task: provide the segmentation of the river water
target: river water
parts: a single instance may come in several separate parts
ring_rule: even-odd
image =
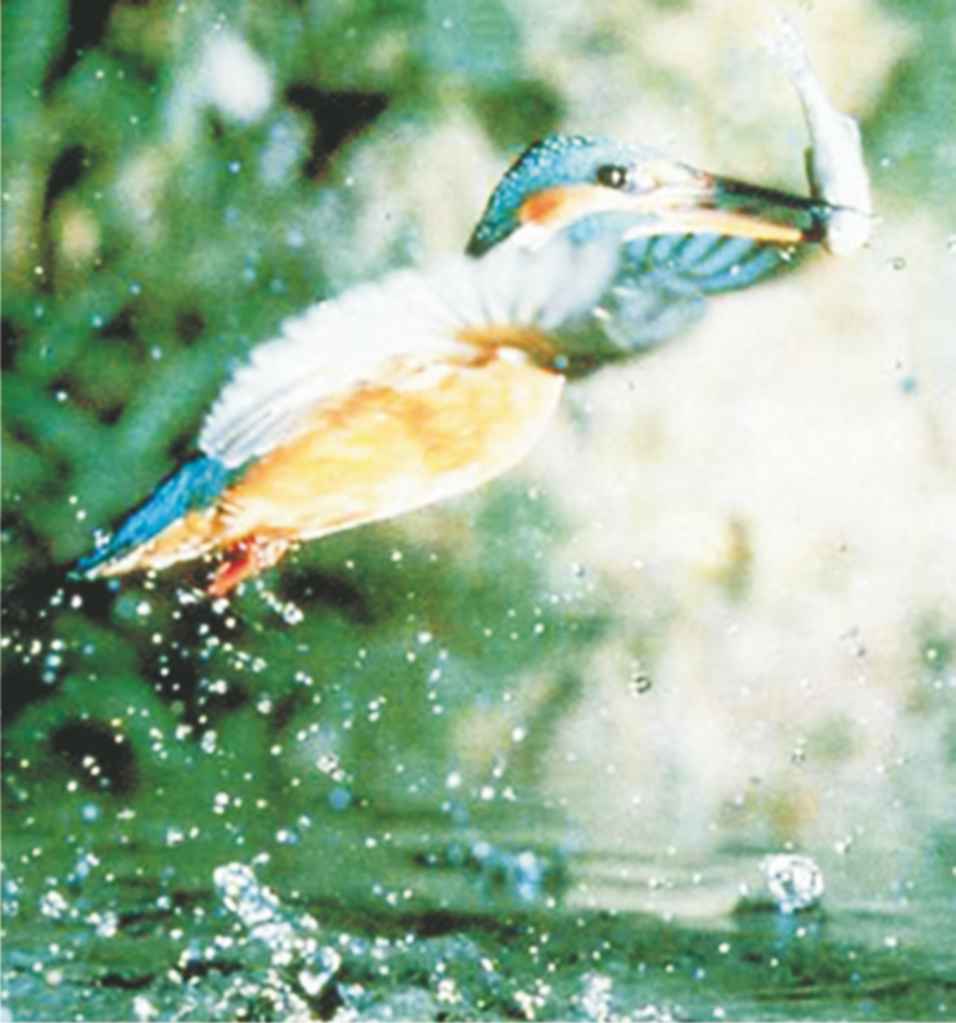
[[[226,856],[223,831],[197,835],[97,817],[87,804],[87,822],[69,834],[45,832],[21,819],[8,824],[4,852],[4,1004],[11,1019],[495,1019],[949,1019],[956,1016],[956,951],[953,882],[941,862],[896,892],[866,895],[864,879],[850,882],[854,867],[802,876],[809,907],[794,911],[768,888],[765,856],[757,849],[728,849],[696,864],[676,854],[624,852],[580,845],[545,815],[524,807],[473,816],[404,812],[373,816],[359,808],[322,811],[275,835],[248,822]]]

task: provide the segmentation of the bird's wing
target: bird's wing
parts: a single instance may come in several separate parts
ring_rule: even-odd
[[[318,408],[335,405],[357,389],[394,374],[396,365],[410,378],[431,364],[458,363],[474,357],[475,346],[530,348],[545,343],[548,332],[591,302],[595,293],[613,278],[618,258],[616,245],[592,246],[586,250],[560,237],[536,251],[504,243],[480,259],[463,256],[447,260],[426,271],[404,270],[392,273],[376,283],[360,285],[336,299],[319,303],[283,324],[279,337],[254,349],[247,364],[237,371],[214,405],[200,432],[199,449],[233,469],[291,441],[309,426]]]
[[[377,283],[358,286],[337,299],[321,302],[283,323],[278,337],[254,349],[245,365],[238,369],[211,409],[199,436],[200,449],[231,467],[237,467],[293,437],[316,404],[328,402],[369,380],[393,357],[410,351],[437,356],[455,354],[455,315],[420,273],[402,270]]]
[[[593,359],[600,361],[649,349],[688,328],[704,313],[707,296],[746,287],[769,276],[794,259],[791,249],[748,239],[711,234],[665,234],[631,239],[622,246],[611,282],[586,318],[566,324],[561,333],[561,344],[573,366],[576,361],[586,370]]]

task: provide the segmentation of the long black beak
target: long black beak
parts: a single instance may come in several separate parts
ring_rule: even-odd
[[[820,242],[824,239],[827,224],[831,216],[840,208],[819,199],[796,195],[784,191],[756,185],[727,177],[707,175],[710,179],[710,201],[716,211],[727,213],[753,223],[759,238],[761,226],[771,235],[782,226],[800,231],[799,242]]]
[[[635,224],[633,235],[667,232],[707,233],[748,238],[782,246],[819,242],[823,239],[828,221],[836,209],[823,201],[696,170],[684,165],[676,165],[672,171],[672,177],[630,197],[635,211],[646,215],[646,222]]]
[[[654,165],[655,176],[642,188],[617,189],[593,183],[561,185],[532,194],[522,206],[519,217],[522,227],[530,230],[529,239],[540,240],[588,216],[606,214],[622,215],[632,221],[624,232],[624,238],[662,234],[695,233],[743,237],[781,246],[795,246],[822,241],[830,217],[839,209],[823,201],[703,172],[682,164],[670,162]]]

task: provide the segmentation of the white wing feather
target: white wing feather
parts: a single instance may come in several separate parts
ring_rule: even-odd
[[[472,350],[461,338],[463,330],[529,326],[551,331],[571,317],[585,313],[608,284],[616,268],[617,239],[580,245],[561,237],[542,247],[527,248],[519,233],[478,260],[463,256],[447,260],[426,271],[402,270],[388,275],[378,282],[357,286],[336,299],[321,302],[283,323],[278,337],[254,349],[247,364],[238,370],[214,404],[200,432],[199,447],[232,469],[296,437],[319,405],[334,402],[377,377],[397,358],[421,360],[421,365],[464,357]]]

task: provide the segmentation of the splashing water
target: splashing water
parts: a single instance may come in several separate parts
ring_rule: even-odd
[[[606,1023],[611,1017],[611,1008],[613,981],[609,976],[598,973],[588,973],[583,977],[584,988],[580,998],[581,1007],[588,1019],[600,1023]]]
[[[240,1004],[247,1005],[250,999],[267,1004],[271,1017],[287,1019],[313,1019],[316,1013],[308,1000],[319,997],[341,966],[342,956],[331,946],[321,947],[317,938],[318,922],[308,914],[293,916],[283,909],[276,894],[258,880],[252,867],[246,864],[233,862],[215,868],[213,875],[214,884],[226,909],[235,915],[248,933],[236,943],[240,945],[258,944],[268,952],[268,962],[264,971],[254,971],[253,978],[247,976],[234,991],[227,992],[227,996],[236,996]]]
[[[762,866],[768,888],[780,912],[788,914],[812,908],[817,905],[825,889],[823,874],[817,865],[810,857],[793,854],[775,854],[764,859]]]

